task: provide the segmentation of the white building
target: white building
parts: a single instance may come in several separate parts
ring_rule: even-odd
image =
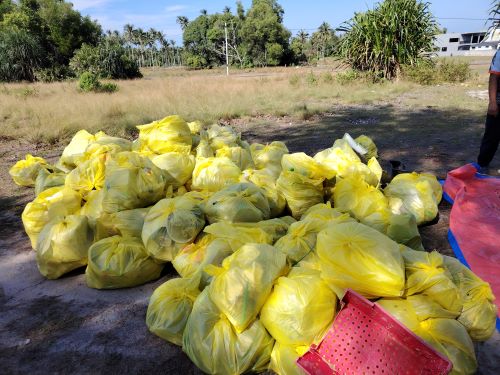
[[[454,33],[438,34],[435,39],[436,53],[439,56],[488,56],[493,55],[500,46],[500,28],[496,28],[489,32],[483,31],[460,33]]]

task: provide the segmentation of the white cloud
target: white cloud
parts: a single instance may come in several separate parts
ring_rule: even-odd
[[[165,9],[166,12],[171,13],[176,13],[184,10],[188,8],[187,6],[178,4],[180,5],[177,5],[167,6]]]
[[[107,4],[111,0],[74,0],[70,1],[73,3],[75,9],[79,10],[94,9],[99,8]]]

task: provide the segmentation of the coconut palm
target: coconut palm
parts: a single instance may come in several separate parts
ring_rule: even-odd
[[[180,26],[183,31],[187,26],[189,22],[188,18],[184,16],[178,16],[176,20],[176,21]]]

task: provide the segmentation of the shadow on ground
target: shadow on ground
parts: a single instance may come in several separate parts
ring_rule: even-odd
[[[342,137],[345,132],[349,133],[354,137],[363,134],[370,136],[377,144],[382,161],[394,159],[403,161],[409,170],[433,172],[444,179],[447,171],[476,160],[484,125],[484,117],[477,110],[425,108],[412,109],[388,104],[389,105],[369,105],[337,106],[329,113],[309,121],[294,123],[284,120],[280,120],[269,123],[264,118],[245,124],[240,121],[234,121],[242,133],[242,137],[250,142],[269,142],[273,140],[279,140],[286,143],[291,152],[303,151],[311,155],[332,145],[334,140]],[[498,155],[493,164],[496,169],[500,168],[500,159]]]

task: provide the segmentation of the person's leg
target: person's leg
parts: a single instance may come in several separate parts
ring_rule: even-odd
[[[485,129],[481,144],[480,151],[478,158],[478,164],[482,167],[488,167],[494,156],[498,148],[500,139],[500,115],[496,117],[488,115],[486,120]]]

